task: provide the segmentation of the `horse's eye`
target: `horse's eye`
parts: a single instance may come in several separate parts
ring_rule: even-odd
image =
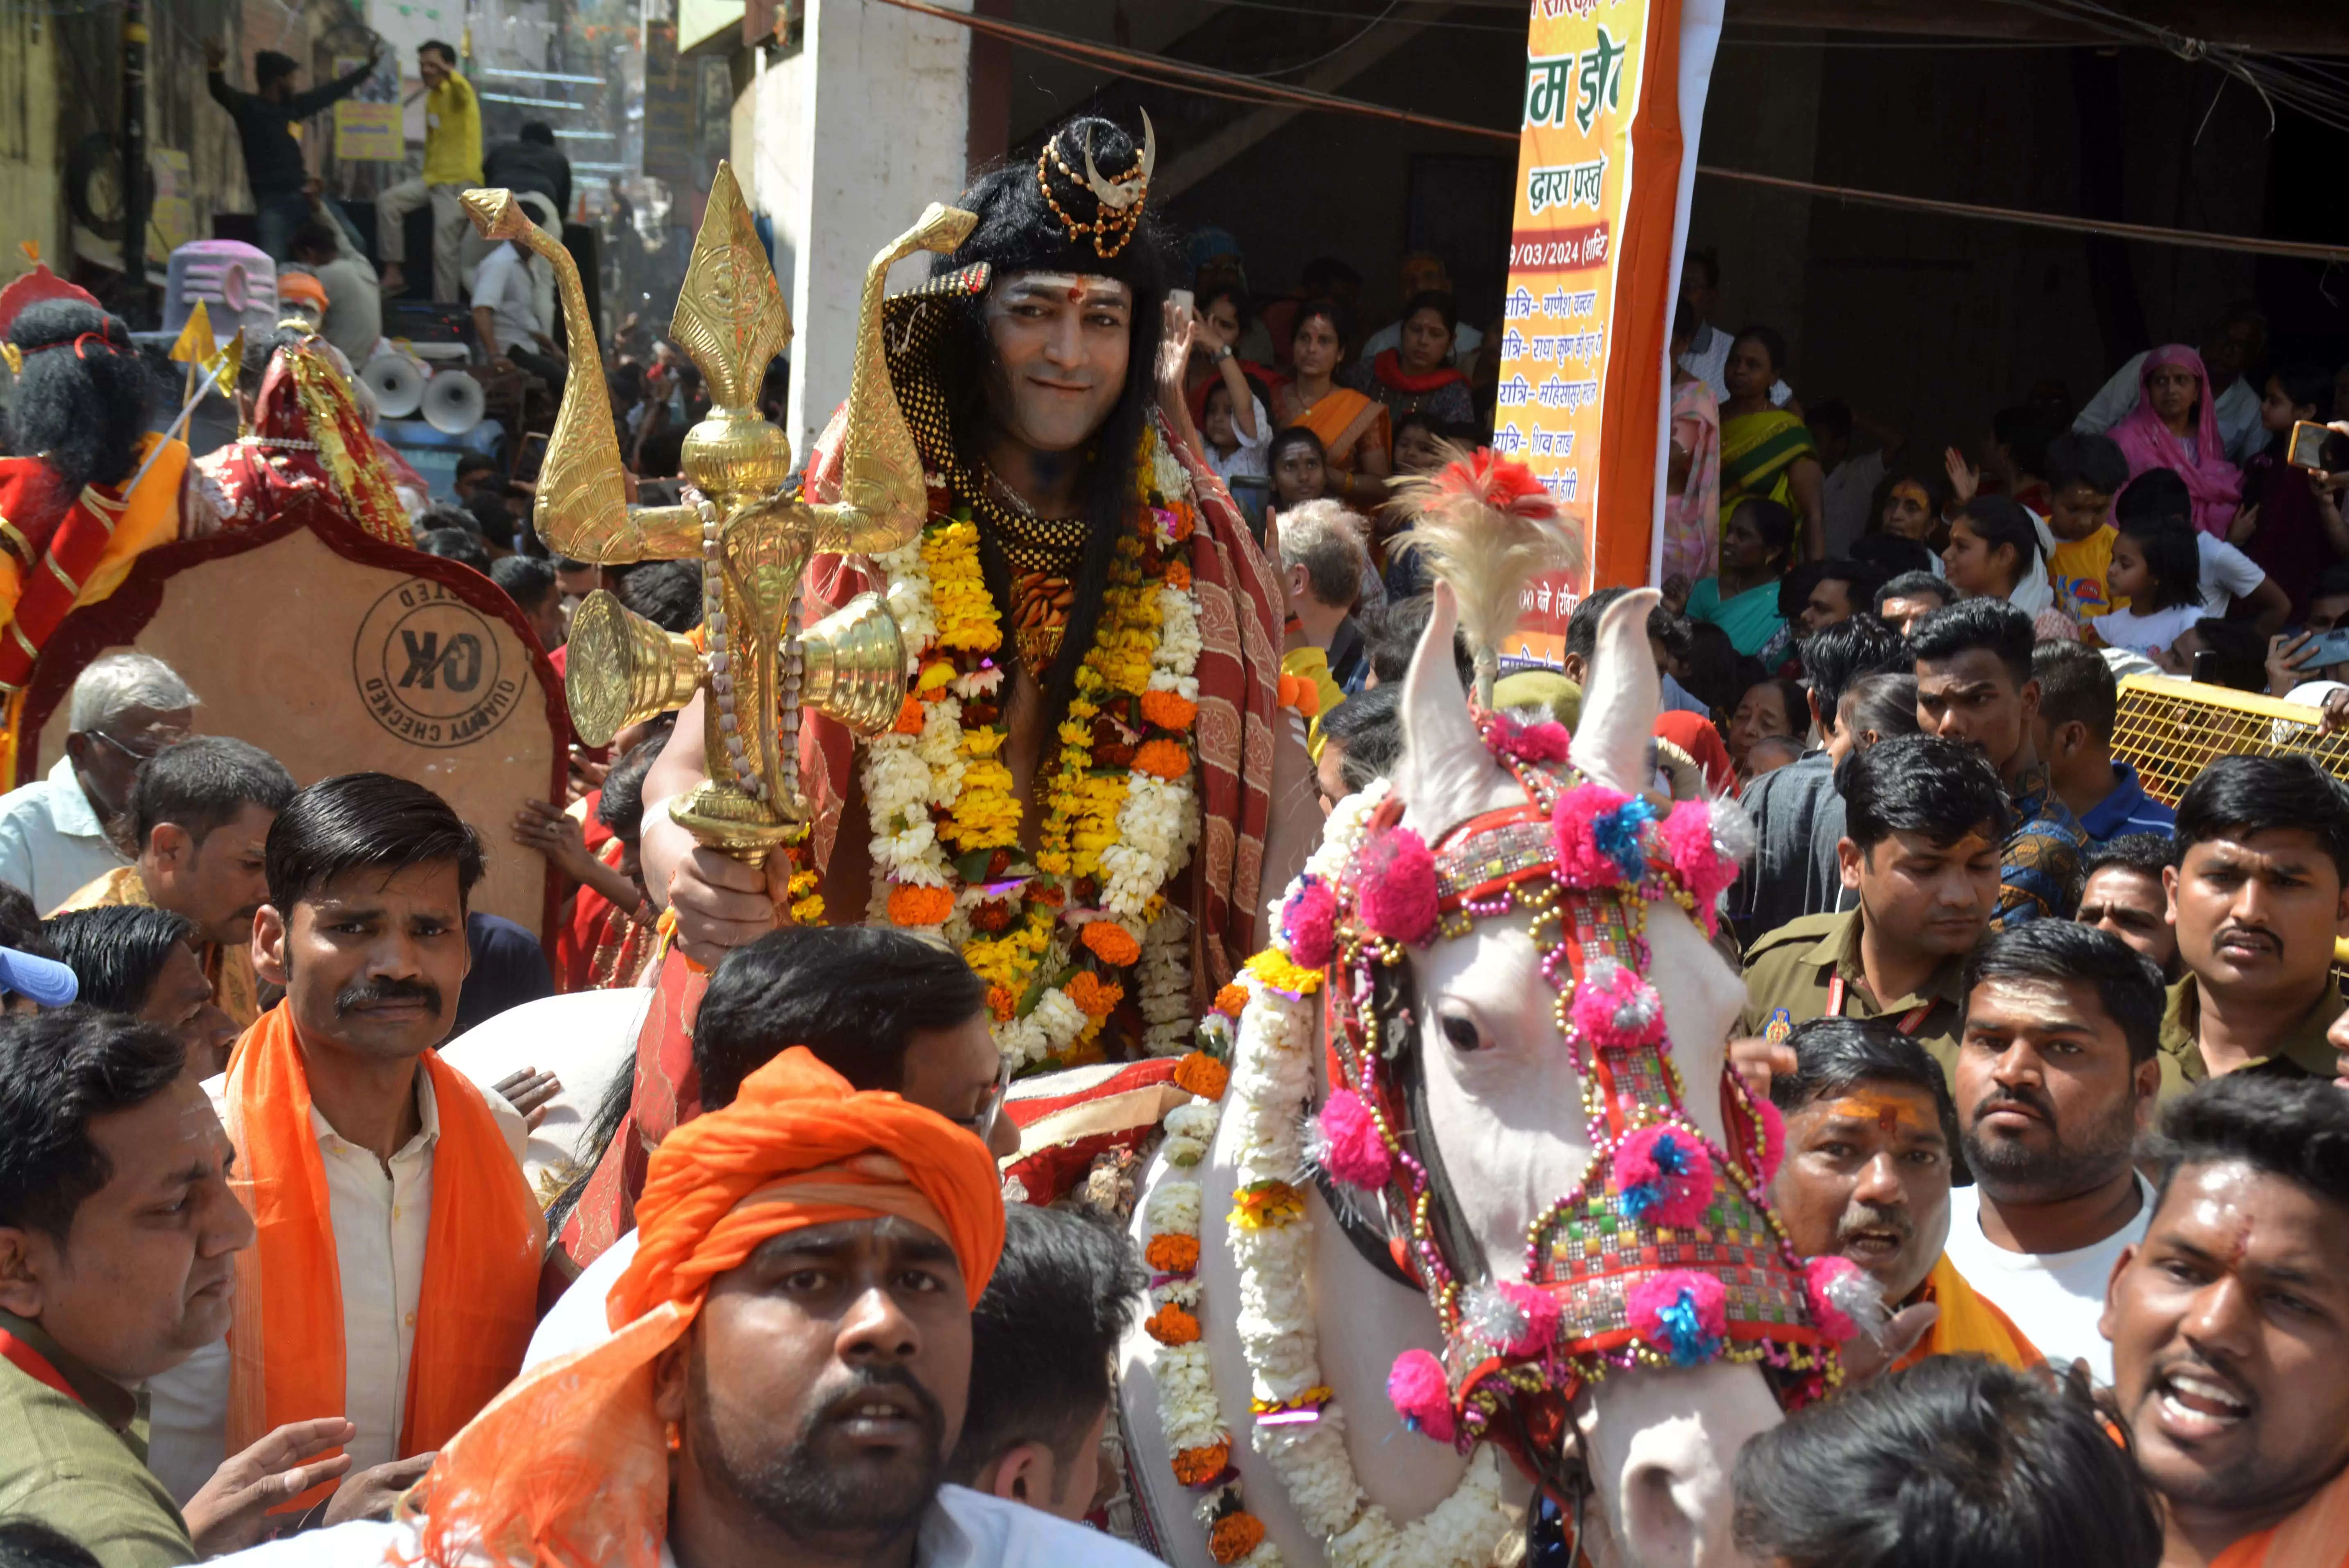
[[[1479,1050],[1483,1043],[1477,1025],[1471,1018],[1459,1014],[1441,1015],[1439,1022],[1446,1041],[1454,1050],[1464,1054]]]

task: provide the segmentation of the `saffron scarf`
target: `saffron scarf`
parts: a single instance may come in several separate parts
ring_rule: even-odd
[[[1366,441],[1383,451],[1392,445],[1386,405],[1349,388],[1334,385],[1328,393],[1304,409],[1289,424],[1309,430],[1322,441],[1329,467],[1351,474],[1357,468],[1356,455]]]
[[[1816,458],[1816,447],[1801,419],[1777,408],[1726,418],[1721,428],[1719,519],[1724,527],[1738,504],[1755,497],[1792,504],[1788,475],[1794,463],[1803,457]]]
[[[2171,344],[2150,350],[2140,366],[2138,400],[2136,408],[2108,432],[2128,459],[2132,478],[2155,468],[2170,468],[2185,481],[2193,504],[2193,524],[2199,532],[2224,539],[2242,493],[2240,472],[2227,460],[2215,413],[2215,401],[2207,370],[2198,352],[2189,346]],[[2170,431],[2151,406],[2147,386],[2157,369],[2181,366],[2192,371],[2199,385],[2193,451]]]
[[[820,1225],[892,1215],[923,1227],[953,1248],[968,1303],[977,1304],[999,1257],[1006,1226],[994,1161],[976,1136],[888,1092],[857,1092],[803,1047],[795,1045],[748,1076],[733,1102],[679,1128],[653,1154],[638,1211],[640,1248],[608,1295],[612,1339],[533,1369],[442,1447],[421,1488],[423,1519],[417,1559],[444,1568],[485,1562],[655,1568],[667,1536],[671,1434],[655,1408],[651,1364],[691,1325],[713,1284],[771,1237]]]
[[[2214,1560],[2210,1568],[2349,1568],[2349,1470],[2343,1471],[2280,1524],[2234,1542]]]
[[[304,1057],[288,1004],[282,1002],[239,1038],[224,1089],[227,1131],[239,1158],[232,1185],[257,1224],[256,1241],[237,1256],[226,1451],[238,1454],[282,1424],[343,1414],[347,1379],[338,1257]],[[544,1225],[524,1178],[479,1089],[428,1050],[419,1068],[429,1077],[440,1127],[433,1154],[427,1249],[398,1455],[438,1449],[516,1376],[533,1328]]]
[[[2045,1358],[2002,1310],[1972,1290],[1945,1253],[1936,1263],[1926,1282],[1910,1303],[1930,1302],[1940,1306],[1939,1317],[1920,1344],[1895,1364],[1896,1371],[1937,1355],[1974,1354],[2023,1372],[2043,1363]]]

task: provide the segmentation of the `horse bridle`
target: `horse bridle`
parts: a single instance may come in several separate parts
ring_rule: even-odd
[[[1443,1357],[1415,1351],[1400,1359],[1389,1387],[1406,1423],[1465,1452],[1482,1438],[1500,1442],[1536,1481],[1577,1510],[1583,1487],[1572,1401],[1611,1370],[1722,1360],[1762,1363],[1785,1406],[1811,1399],[1838,1378],[1833,1317],[1768,1208],[1775,1116],[1724,1075],[1730,1147],[1712,1142],[1689,1116],[1656,993],[1646,981],[1645,907],[1668,897],[1705,923],[1737,857],[1704,802],[1671,805],[1608,790],[1568,768],[1564,732],[1478,715],[1488,745],[1523,786],[1524,801],[1473,816],[1423,846],[1390,799],[1371,820],[1361,851],[1314,915],[1293,892],[1281,915],[1285,948],[1322,961],[1331,1101],[1349,1096],[1375,1126],[1388,1153],[1382,1181],[1339,1171],[1317,1173],[1341,1230],[1364,1258],[1428,1294],[1447,1335]],[[1465,936],[1478,919],[1528,909],[1545,974],[1557,989],[1560,1042],[1576,1054],[1594,1152],[1581,1181],[1531,1226],[1522,1279],[1498,1281],[1428,1127],[1427,1081],[1406,953],[1438,936]],[[1331,1182],[1334,1174],[1376,1202],[1383,1234]],[[1329,922],[1321,935],[1294,940],[1317,917]]]

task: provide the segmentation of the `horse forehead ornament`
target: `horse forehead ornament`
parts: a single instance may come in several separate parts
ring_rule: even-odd
[[[1648,978],[1647,907],[1668,898],[1713,932],[1716,901],[1751,846],[1751,829],[1733,800],[1671,802],[1612,790],[1576,770],[1567,731],[1479,710],[1475,719],[1487,753],[1516,780],[1523,800],[1470,816],[1428,842],[1402,822],[1402,801],[1383,802],[1352,861],[1334,877],[1301,877],[1278,910],[1277,947],[1322,981],[1330,1085],[1312,1144],[1321,1167],[1392,1217],[1402,1262],[1427,1293],[1446,1337],[1443,1355],[1412,1350],[1395,1361],[1388,1393],[1408,1426],[1464,1452],[1490,1438],[1541,1480],[1554,1480],[1575,1396],[1612,1371],[1730,1361],[1761,1363],[1783,1406],[1804,1404],[1840,1380],[1836,1345],[1881,1315],[1870,1282],[1847,1259],[1801,1259],[1774,1216],[1767,1191],[1784,1148],[1777,1111],[1726,1071],[1720,1085],[1727,1147],[1711,1140],[1690,1115],[1660,995]],[[1408,1108],[1416,1066],[1410,1028],[1391,1016],[1411,949],[1468,935],[1478,919],[1527,915],[1562,1048],[1573,1054],[1592,1155],[1578,1184],[1539,1210],[1525,1234],[1522,1280],[1493,1279],[1444,1216],[1454,1210]],[[1450,471],[1456,490],[1495,490],[1490,458]]]

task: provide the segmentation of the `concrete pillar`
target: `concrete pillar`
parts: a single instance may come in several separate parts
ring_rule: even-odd
[[[969,30],[868,0],[809,0],[802,50],[762,68],[751,84],[758,99],[750,116],[738,116],[735,161],[755,206],[774,222],[778,272],[795,325],[788,431],[801,461],[849,389],[860,286],[872,256],[912,224],[927,202],[951,200],[965,184],[969,114]],[[918,259],[901,267],[900,288],[917,275]],[[747,119],[752,144],[744,147],[738,132]],[[967,10],[968,0],[940,0]]]

